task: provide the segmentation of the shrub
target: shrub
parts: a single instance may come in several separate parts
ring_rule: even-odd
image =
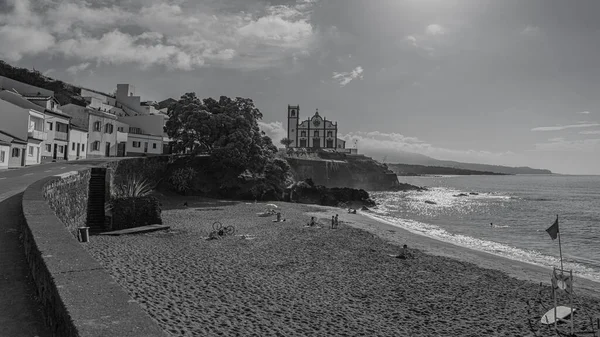
[[[157,199],[151,196],[144,196],[146,197],[121,198],[112,200],[113,208],[112,210],[113,214],[112,230],[116,230],[156,224],[162,224],[160,204]]]
[[[183,167],[185,168],[180,168],[173,171],[169,180],[177,192],[184,193],[192,187],[193,180],[196,176],[196,172],[193,168],[189,167]]]
[[[143,178],[137,175],[132,174],[116,183],[115,182],[111,189],[113,198],[141,197],[150,194],[155,186],[149,179]]]

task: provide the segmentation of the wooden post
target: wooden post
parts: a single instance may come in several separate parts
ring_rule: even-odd
[[[562,253],[561,242],[561,237],[560,230],[558,230],[558,234],[557,232],[559,243],[559,251],[560,255],[561,271],[561,276],[563,271],[564,270],[563,265]],[[557,220],[556,221],[558,225],[558,214],[557,216]]]
[[[571,335],[573,335],[574,327],[573,305],[573,281],[573,273],[571,269],[570,272],[570,283],[571,285],[569,295],[571,312],[570,319],[570,325]]]
[[[552,293],[554,304],[554,322],[555,332],[557,332],[557,320],[558,322],[557,315],[557,304],[556,293],[555,284],[557,285],[556,275],[555,270],[557,268],[553,267],[553,281],[555,282],[552,282]]]

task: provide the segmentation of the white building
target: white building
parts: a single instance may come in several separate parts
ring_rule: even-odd
[[[4,150],[0,149],[0,159],[2,159],[2,167],[10,168],[21,167],[25,166],[26,158],[27,145],[27,141],[18,138],[4,131],[0,130],[0,141],[4,144],[9,144],[9,150],[10,151],[6,152],[6,146],[4,146]],[[2,156],[2,151],[4,151],[4,156]]]
[[[1,138],[0,139],[0,170],[9,168],[8,167],[9,157],[10,154],[11,144],[7,139],[5,140]]]
[[[47,139],[47,134],[45,130],[45,115],[41,112],[42,108],[26,99],[22,96],[12,91],[5,90],[0,92],[0,130],[9,133],[19,139],[27,141],[27,147],[24,165],[35,165],[41,163],[41,155],[40,146],[41,142]]]
[[[147,155],[159,155],[164,153],[164,144],[168,144],[168,139],[165,134],[164,129],[166,119],[164,115],[160,114],[154,115],[141,115],[129,117],[123,117],[119,118],[119,121],[129,125],[128,137],[126,151],[126,156]]]
[[[69,141],[68,160],[73,160],[86,159],[86,153],[88,141],[88,131],[86,127],[79,126],[71,124],[69,128]]]
[[[300,111],[299,106],[292,106],[288,105],[287,121],[288,120],[287,129],[288,133],[287,138],[292,141],[289,146],[291,148],[309,148],[320,149],[318,148],[334,149],[341,152],[345,152],[345,141],[338,137],[338,128],[337,123],[326,119],[319,115],[318,108],[313,116],[300,122]]]

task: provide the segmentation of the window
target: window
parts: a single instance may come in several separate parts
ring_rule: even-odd
[[[75,151],[75,143],[72,143],[72,151]]]
[[[28,156],[33,156],[34,154],[34,148],[33,146],[29,146],[28,149]]]
[[[53,123],[51,122],[47,122],[47,127],[48,131],[52,131],[53,129]]]
[[[103,132],[110,134],[114,133],[113,132],[113,128],[114,128],[112,124],[108,123],[105,126],[105,131]]]
[[[327,137],[332,137],[332,131],[328,131],[327,133]]]
[[[52,152],[52,148],[51,144],[46,144],[45,147],[45,151],[48,152]]]
[[[85,144],[82,143],[81,146],[81,151],[83,152],[85,149]]]
[[[94,131],[101,131],[101,123],[99,121],[95,121],[97,122],[94,122],[94,128],[93,126]]]
[[[5,160],[5,151],[0,151],[0,162],[4,162]]]
[[[130,127],[129,129],[129,133],[136,134],[141,134],[142,132],[143,131],[139,128],[135,127]]]
[[[157,144],[155,143],[153,143],[153,149],[156,149],[157,148]]]
[[[58,152],[60,153],[64,153],[64,147],[63,145],[59,145],[58,148]]]
[[[319,131],[314,131],[314,137],[319,137]]]
[[[306,137],[306,131],[301,131],[301,137]]]
[[[20,156],[20,152],[19,148],[13,148],[12,151],[12,157],[18,157]]]
[[[291,132],[294,132],[296,130],[292,129]]]
[[[290,112],[292,117],[295,117],[296,113],[296,112],[293,108]]]
[[[117,131],[120,132],[124,132],[124,128],[122,127],[118,127]]]
[[[94,141],[92,144],[92,151],[99,151],[100,149],[100,142],[98,141]]]
[[[141,147],[141,143],[137,141],[133,141],[132,145],[133,145],[134,148],[139,148]]]

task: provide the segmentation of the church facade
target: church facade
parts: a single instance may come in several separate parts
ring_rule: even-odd
[[[300,110],[299,105],[294,106],[288,105],[288,121],[287,130],[288,134],[287,138],[292,141],[289,147],[294,148],[311,148],[315,149],[320,148],[331,149],[339,151],[345,148],[345,141],[338,138],[338,129],[337,122],[330,121],[319,115],[318,108],[313,116],[305,120],[300,121]]]

